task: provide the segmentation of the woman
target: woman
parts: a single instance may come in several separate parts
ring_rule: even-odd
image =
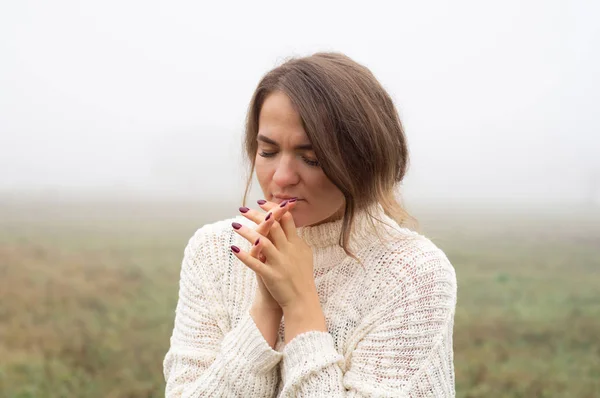
[[[456,299],[455,271],[442,251],[426,238],[401,226],[409,219],[393,194],[406,173],[408,154],[405,136],[393,102],[369,70],[339,53],[318,53],[308,57],[290,60],[265,75],[254,93],[247,117],[245,148],[251,164],[246,196],[254,169],[266,200],[259,200],[260,211],[241,206],[239,217],[203,226],[190,240],[183,259],[179,296],[171,345],[164,362],[167,397],[446,397],[455,395],[452,341],[453,322]]]

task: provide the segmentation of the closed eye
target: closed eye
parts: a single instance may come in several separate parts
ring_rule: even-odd
[[[319,161],[303,156],[302,155],[302,160],[308,165],[312,167],[319,167],[320,165]],[[264,151],[259,152],[259,156],[266,158],[270,158],[276,155],[278,153],[276,152],[269,152],[262,150]]]
[[[303,156],[302,158],[304,162],[308,164],[309,166],[316,167],[320,166],[320,164],[317,160],[313,160]]]
[[[276,153],[277,152],[270,152],[262,151],[258,154],[262,157],[269,158],[269,157],[273,157]]]

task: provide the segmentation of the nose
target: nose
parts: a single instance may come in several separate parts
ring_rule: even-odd
[[[279,187],[284,188],[284,187],[297,184],[299,181],[299,176],[296,169],[294,156],[281,155],[272,178],[274,183],[276,183]]]

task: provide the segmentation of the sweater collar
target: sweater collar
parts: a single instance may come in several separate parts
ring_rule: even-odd
[[[384,235],[388,227],[398,227],[395,221],[385,215],[381,206],[379,205],[366,210],[360,210],[355,215],[350,236],[349,248],[354,254]],[[307,244],[313,248],[325,248],[339,245],[343,221],[344,220],[340,219],[313,226],[308,226],[297,228],[298,236],[304,240]]]

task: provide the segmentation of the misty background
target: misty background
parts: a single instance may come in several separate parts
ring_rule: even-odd
[[[308,55],[317,51],[340,51],[369,67],[395,100],[409,140],[412,163],[403,189],[407,199],[418,201],[458,201],[488,203],[600,203],[600,120],[597,113],[600,102],[600,3],[591,1],[479,1],[373,2],[312,2],[82,1],[7,1],[0,3],[0,192],[5,195],[36,195],[49,198],[76,195],[98,195],[240,201],[245,177],[241,146],[245,115],[253,90],[264,73],[283,62],[286,57]]]
[[[0,1],[0,397],[164,397],[165,385],[162,362],[170,344],[186,243],[200,226],[239,214],[246,175],[242,151],[245,115],[254,90],[263,75],[289,58],[321,51],[341,51],[369,68],[393,97],[408,136],[411,164],[402,188],[407,210],[418,220],[417,229],[443,250],[457,271],[458,291],[453,340],[457,398],[498,397],[600,397],[600,117],[600,2],[591,0],[421,1],[241,1],[233,2],[110,0]],[[248,206],[263,195],[255,182]]]

